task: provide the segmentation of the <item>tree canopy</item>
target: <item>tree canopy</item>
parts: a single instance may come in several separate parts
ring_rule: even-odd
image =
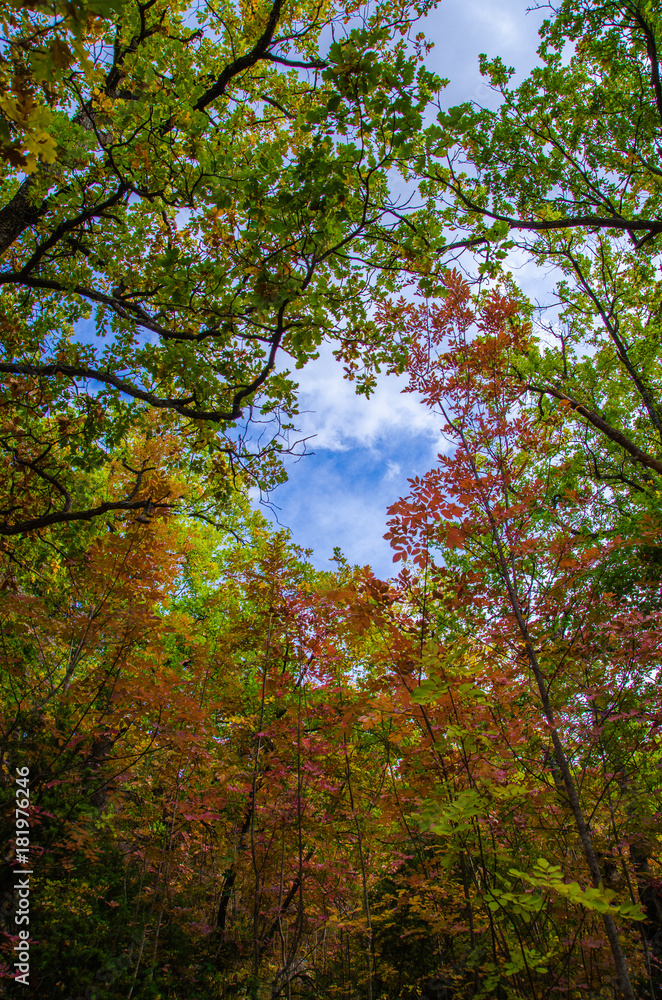
[[[3,995],[84,998],[423,1000],[662,1000],[662,674],[662,422],[659,218],[662,8],[646,0],[564,0],[541,28],[540,64],[521,84],[493,53],[480,60],[499,107],[447,106],[418,23],[429,7],[402,3],[83,3],[6,1],[0,50],[1,188],[0,820],[6,852],[0,870],[0,975]],[[381,367],[400,374],[441,426],[438,462],[388,509],[396,575],[385,581],[336,552],[333,568],[322,572],[286,532],[274,530],[251,503],[251,488],[269,489],[283,478],[282,453],[296,447],[297,370],[314,360],[327,339],[359,391],[370,395]],[[524,258],[546,275],[549,302],[532,302],[518,285],[513,263]],[[29,870],[29,911],[15,880]]]
[[[1,437],[11,472],[0,529],[5,535],[84,516],[96,507],[84,493],[91,472],[122,452],[122,443],[150,410],[189,439],[191,451],[202,453],[216,476],[229,481],[245,467],[261,486],[278,479],[277,450],[284,448],[297,400],[285,363],[302,367],[327,335],[356,345],[371,340],[366,379],[381,353],[367,309],[376,268],[392,268],[394,251],[375,238],[375,226],[388,231],[397,212],[386,174],[409,149],[427,103],[440,84],[405,43],[410,28],[424,8],[404,4],[287,6],[279,2],[250,8],[164,3],[124,4],[112,18],[75,8],[50,26],[51,11],[27,10],[7,16],[6,72],[48,130],[41,153],[31,152],[31,119],[5,109],[6,144],[0,223],[3,346],[9,418]],[[111,500],[124,510],[163,499],[146,493],[137,471],[131,489]],[[268,426],[268,444],[251,448],[244,425],[252,419]],[[71,22],[77,31],[72,51],[64,39]],[[11,425],[14,414],[21,413],[18,439]]]

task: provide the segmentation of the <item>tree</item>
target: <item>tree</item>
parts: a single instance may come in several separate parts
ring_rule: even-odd
[[[539,53],[542,63],[520,87],[512,91],[507,84],[514,71],[506,68],[501,60],[481,56],[481,68],[503,101],[497,112],[476,111],[465,105],[444,117],[431,137],[447,128],[447,138],[467,133],[466,149],[480,173],[474,178],[461,176],[451,157],[435,178],[456,194],[468,221],[473,216],[486,219],[488,231],[492,222],[504,223],[516,232],[549,233],[555,230],[624,233],[637,250],[651,243],[661,230],[658,219],[659,175],[654,166],[656,137],[662,113],[659,67],[660,22],[656,5],[632,0],[583,0],[578,4],[562,3],[542,28]]]
[[[323,958],[319,938],[321,926],[354,942],[353,981],[366,981],[365,898],[356,881],[370,888],[385,854],[372,848],[379,828],[374,809],[380,790],[380,744],[355,745],[351,733],[365,704],[351,679],[353,634],[345,625],[352,616],[331,573],[319,579],[283,535],[271,536],[261,516],[249,512],[236,500],[226,533],[197,523],[186,526],[161,508],[141,521],[127,513],[110,532],[96,520],[55,526],[17,544],[6,561],[0,604],[3,661],[0,736],[3,830],[13,836],[14,768],[29,766],[33,919],[41,929],[32,951],[31,984],[55,997],[90,996],[96,988],[114,997],[177,989],[181,995],[246,988],[254,994],[267,983],[288,997],[334,967],[334,948]],[[15,943],[11,901],[13,859],[6,859],[1,875],[5,958]],[[169,447],[159,434],[151,439],[154,449]],[[12,975],[10,962],[0,970],[5,980]],[[68,941],[67,962],[61,962],[62,943]]]
[[[604,892],[611,857],[620,867],[630,894],[638,879],[636,865],[626,863],[627,843],[638,836],[631,818],[648,794],[646,778],[636,793],[631,780],[648,737],[646,722],[660,712],[654,682],[659,669],[658,610],[646,617],[628,595],[604,594],[602,570],[641,539],[611,539],[588,528],[606,489],[582,469],[569,476],[564,421],[526,406],[525,390],[513,373],[513,358],[525,350],[531,332],[518,321],[518,300],[487,292],[474,311],[468,287],[457,273],[448,276],[446,301],[430,308],[401,305],[383,315],[384,322],[404,322],[410,344],[410,384],[445,420],[443,432],[456,450],[421,480],[412,480],[412,494],[392,507],[389,536],[399,559],[407,556],[426,571],[441,603],[436,622],[433,606],[428,634],[439,650],[428,659],[429,678],[419,697],[423,702],[452,696],[465,751],[466,785],[431,828],[461,842],[476,827],[481,873],[477,887],[483,903],[515,925],[516,937],[503,945],[509,962],[491,967],[497,978],[522,976],[519,987],[526,995],[556,987],[546,968],[555,948],[553,935],[532,915],[543,899],[531,898],[529,886],[555,892],[601,914],[623,996],[635,997],[632,967],[654,990],[658,974],[651,972],[650,942],[643,936],[644,957],[632,952],[627,929],[617,930],[614,896]],[[522,794],[537,797],[546,815],[559,817],[561,838],[571,818],[586,872],[593,887],[581,891],[575,872],[559,875],[566,863],[556,850],[554,876],[545,854],[529,874],[517,859],[536,849],[520,843],[512,854],[488,819],[493,800],[519,801]],[[620,911],[621,919],[640,919],[632,894]],[[480,844],[480,828],[486,840],[499,838],[492,861]],[[570,986],[573,949],[562,957]],[[497,787],[506,776],[515,783],[511,793]],[[639,882],[639,898],[646,902],[646,880]],[[466,680],[457,690],[457,668]],[[444,560],[434,565],[438,548]],[[484,737],[489,753],[479,748]]]
[[[207,453],[228,481],[248,464],[253,483],[268,487],[282,475],[276,458],[286,441],[296,407],[295,384],[277,360],[281,354],[299,367],[312,358],[325,335],[371,345],[369,367],[383,351],[367,313],[374,265],[393,259],[369,234],[397,208],[388,191],[387,170],[408,151],[430,95],[440,84],[407,46],[406,35],[426,6],[386,2],[373,9],[331,2],[287,9],[280,0],[243,11],[221,4],[190,8],[186,3],[149,0],[80,20],[98,8],[66,8],[39,44],[59,53],[55,83],[46,79],[36,49],[22,79],[28,89],[43,88],[55,152],[27,162],[22,152],[4,163],[0,233],[4,389],[2,446],[9,466],[38,486],[44,502],[22,509],[18,482],[0,525],[5,536],[89,513],[97,506],[78,494],[87,474],[104,463],[148,409],[170,416],[197,454]],[[41,7],[24,7],[7,50],[19,61],[46,24]],[[112,498],[120,509],[131,510],[140,472],[127,492]],[[81,35],[71,51],[63,37],[69,29]],[[251,441],[251,420],[269,446]],[[67,418],[64,432],[53,420]]]
[[[513,72],[500,59],[481,56],[481,68],[500,102],[496,112],[465,105],[439,114],[439,123],[428,130],[418,175],[429,206],[442,220],[482,241],[481,273],[495,275],[513,249],[521,250],[539,267],[549,269],[557,279],[550,321],[542,311],[543,340],[530,346],[529,358],[518,362],[522,383],[547,406],[570,408],[580,427],[578,443],[597,474],[612,484],[618,496],[625,495],[653,498],[662,467],[660,448],[662,427],[659,393],[659,283],[656,271],[660,225],[660,173],[655,163],[662,105],[658,61],[662,27],[658,5],[631,0],[561,3],[541,29],[540,66],[516,89],[508,85]]]

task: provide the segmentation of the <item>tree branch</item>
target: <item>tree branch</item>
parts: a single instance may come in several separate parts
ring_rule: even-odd
[[[47,365],[0,363],[0,373],[43,377],[54,376],[61,374],[71,378],[88,378],[111,386],[135,399],[139,399],[156,408],[171,409],[192,419],[209,420],[214,422],[237,419],[241,414],[241,410],[236,404],[232,411],[204,411],[190,408],[189,404],[193,401],[193,397],[182,399],[161,398],[109,373],[85,366],[64,365],[59,363]]]
[[[639,8],[633,5],[632,10],[633,15],[636,22],[643,32],[646,44],[646,48],[651,70],[651,84],[654,92],[655,102],[659,117],[662,119],[662,87],[659,72],[659,62],[656,41],[652,30],[647,21],[643,17]]]
[[[316,69],[324,69],[328,65],[327,61],[319,59],[313,59],[309,61],[305,61],[291,60],[284,57],[278,56],[271,53],[266,53],[263,58],[276,63],[295,68]]]
[[[122,183],[112,195],[96,206],[91,207],[78,214],[75,218],[61,222],[46,241],[37,247],[29,259],[17,274],[19,278],[26,277],[39,263],[45,254],[60,241],[62,237],[73,230],[78,228],[86,222],[103,214],[103,212],[117,204],[129,190],[128,186]]]
[[[29,176],[23,182],[14,196],[0,211],[0,258],[21,235],[24,231],[34,225],[45,213],[47,209],[47,201],[43,200],[41,205],[36,205],[32,199],[32,191],[35,185],[35,176]]]
[[[28,177],[21,185],[14,196],[0,211],[0,258],[21,235],[44,215],[47,209],[46,198],[37,206],[32,199],[32,191],[36,182],[36,177]],[[246,54],[236,59],[224,69],[214,84],[203,93],[194,106],[196,110],[201,111],[224,93],[229,82],[236,76],[267,56],[267,50],[273,39],[274,33],[280,17],[282,0],[274,0],[264,32],[254,47]],[[153,33],[143,24],[141,33],[122,54],[122,58],[127,52],[135,50],[139,44]],[[112,92],[121,78],[121,70],[115,65],[115,76],[111,73],[107,82],[107,89]],[[174,124],[174,118],[165,125],[165,132],[170,131]],[[148,4],[140,12],[144,21],[144,11],[152,5]],[[271,61],[283,61],[281,57],[274,56]],[[91,121],[91,116],[87,113],[87,118]]]
[[[596,413],[565,393],[553,387],[545,387],[527,383],[526,390],[543,395],[546,394],[569,404],[571,409],[583,417],[593,426],[608,438],[626,451],[634,461],[662,475],[662,462],[641,449],[625,435],[611,425]]]
[[[631,362],[626,345],[619,333],[619,322],[613,304],[609,314],[587,280],[579,261],[568,251],[567,257],[570,261],[581,285],[595,306],[614,345],[618,357],[630,376],[645,406],[651,420],[662,441],[662,421],[651,392]]]
[[[507,223],[512,229],[539,232],[585,227],[597,229],[615,229],[627,232],[646,232],[646,240],[662,232],[662,221],[650,220],[628,220],[616,215],[609,217],[590,215],[581,215],[570,218],[533,221],[518,219],[495,212],[474,202],[456,186],[446,181],[448,185],[460,199],[468,210],[476,214]],[[644,239],[636,245],[643,245]]]
[[[87,521],[112,511],[136,511],[141,510],[151,513],[158,509],[168,509],[172,507],[171,503],[155,502],[148,500],[139,500],[135,501],[127,501],[105,502],[96,507],[80,511],[67,511],[57,512],[33,518],[11,525],[6,522],[0,522],[0,535],[7,537],[15,536],[39,530],[54,524],[76,521]]]
[[[282,0],[274,0],[264,32],[253,48],[247,53],[239,57],[223,70],[216,82],[200,97],[194,106],[194,110],[202,111],[219,97],[223,95],[229,82],[237,75],[250,68],[261,59],[266,57],[268,48],[272,41],[274,33],[280,17]]]
[[[75,521],[87,521],[111,511],[125,511],[142,510],[147,517],[137,518],[143,523],[147,523],[150,516],[158,509],[168,509],[172,507],[171,503],[154,501],[150,498],[143,500],[133,500],[141,487],[144,473],[148,470],[144,466],[140,469],[133,469],[124,460],[122,464],[127,470],[136,476],[136,483],[124,501],[105,502],[94,508],[76,511],[71,510],[72,499],[68,491],[52,476],[39,467],[38,463],[45,453],[33,460],[22,459],[15,448],[9,448],[17,464],[32,470],[35,475],[52,485],[65,499],[64,510],[43,515],[12,524],[5,520],[0,522],[0,536],[9,537],[36,531],[54,524]]]

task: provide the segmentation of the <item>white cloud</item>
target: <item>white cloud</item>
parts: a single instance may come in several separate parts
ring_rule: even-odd
[[[344,377],[342,365],[333,358],[331,346],[323,345],[318,359],[299,372],[301,415],[295,420],[303,435],[315,434],[310,444],[313,450],[326,449],[335,452],[341,452],[359,446],[370,450],[395,438],[426,438],[432,443],[438,441],[440,419],[421,403],[418,395],[402,392],[406,385],[406,377],[381,375],[377,387],[370,400],[356,394],[355,385]]]
[[[387,528],[387,507],[409,492],[408,478],[425,473],[434,464],[439,450],[446,447],[439,431],[442,419],[430,411],[415,394],[402,394],[407,378],[381,375],[372,398],[357,397],[354,385],[344,378],[342,366],[333,359],[331,347],[323,347],[318,358],[300,373],[302,414],[296,422],[303,435],[314,435],[307,445],[315,453],[288,465],[289,481],[274,492],[271,498],[279,522],[290,529],[296,543],[314,549],[313,562],[320,568],[328,568],[334,546],[339,546],[351,563],[371,565],[377,574],[387,578],[393,573],[392,553],[383,536]]]
[[[385,482],[388,482],[399,478],[402,472],[400,464],[390,459],[387,462],[387,469],[383,478]]]
[[[550,10],[542,8],[528,11],[524,0],[443,0],[424,20],[422,26],[427,38],[436,45],[426,60],[430,68],[443,77],[449,78],[450,82],[442,97],[442,104],[453,104],[476,99],[482,105],[495,104],[491,93],[485,86],[478,67],[478,54],[484,52],[490,57],[501,56],[506,64],[515,66],[517,80],[523,79],[538,61],[536,50],[539,44],[538,29]]]

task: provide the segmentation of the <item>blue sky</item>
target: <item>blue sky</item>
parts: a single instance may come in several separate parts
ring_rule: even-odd
[[[329,568],[334,546],[339,546],[350,563],[369,564],[377,574],[388,578],[393,572],[392,553],[382,536],[386,530],[386,507],[408,491],[407,478],[427,472],[443,445],[438,430],[440,422],[410,394],[402,395],[405,378],[382,377],[371,400],[356,396],[351,385],[343,379],[342,369],[328,348],[300,374],[302,415],[297,422],[304,436],[314,435],[308,445],[315,453],[288,465],[289,481],[271,495],[278,521],[290,529],[296,543],[313,549],[312,561],[320,568]],[[535,10],[527,14],[527,4],[521,0],[443,0],[421,27],[435,46],[426,60],[431,69],[451,81],[441,98],[448,107],[471,100],[484,104],[494,101],[478,70],[478,54],[499,55],[517,70],[516,80],[524,77],[537,62],[538,28],[549,11]],[[536,276],[527,267],[519,278],[528,294],[538,292]]]
[[[440,421],[412,394],[402,394],[405,378],[381,376],[376,390],[369,400],[357,395],[327,346],[323,348],[319,358],[300,373],[302,413],[297,421],[303,436],[315,435],[307,444],[314,453],[288,465],[289,481],[272,492],[271,501],[274,506],[273,518],[291,530],[296,543],[314,549],[313,562],[320,568],[328,568],[334,546],[339,546],[351,563],[370,564],[380,575],[390,575],[391,559],[389,546],[381,537],[386,529],[386,507],[407,490],[407,477],[426,471],[433,464],[441,445],[439,433]]]

